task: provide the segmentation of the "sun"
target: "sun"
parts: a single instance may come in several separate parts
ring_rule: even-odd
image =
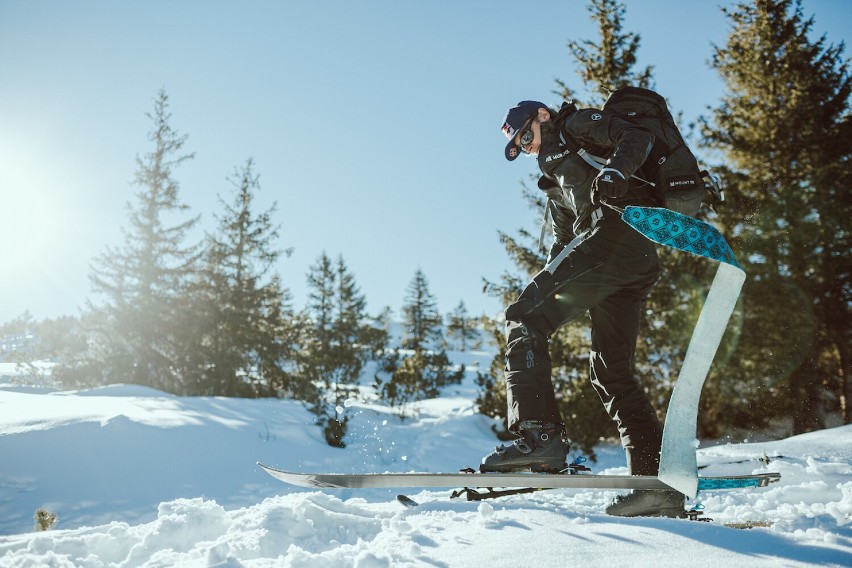
[[[0,194],[2,198],[0,205],[0,240],[2,244],[0,260],[0,297],[2,301],[1,322],[26,310],[41,314],[40,306],[54,304],[58,297],[71,293],[68,287],[70,280],[66,274],[69,257],[73,256],[77,235],[73,212],[79,208],[74,206],[74,184],[63,173],[62,163],[44,167],[50,160],[41,160],[34,147],[18,140],[13,146],[5,136],[0,141]]]

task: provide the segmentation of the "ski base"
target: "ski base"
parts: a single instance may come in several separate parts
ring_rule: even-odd
[[[502,487],[506,488],[565,489],[631,489],[668,490],[672,488],[655,476],[580,474],[515,473],[380,473],[356,474],[316,473],[301,473],[284,471],[258,463],[270,475],[286,483],[300,487],[317,488],[395,488],[412,487],[445,488],[471,487],[484,488]],[[706,490],[763,487],[780,480],[781,475],[776,472],[741,476],[698,477],[698,490]]]

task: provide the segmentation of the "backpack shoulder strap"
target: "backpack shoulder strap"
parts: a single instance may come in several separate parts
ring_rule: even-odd
[[[582,148],[578,142],[571,136],[565,132],[564,125],[566,120],[578,111],[576,104],[572,100],[563,103],[554,121],[554,125],[560,139],[560,146],[566,148],[572,152],[576,152]]]

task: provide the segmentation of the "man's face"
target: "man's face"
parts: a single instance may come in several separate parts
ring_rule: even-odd
[[[541,145],[541,127],[534,114],[520,130],[518,134],[515,136],[514,141],[524,153],[531,155],[537,155]]]

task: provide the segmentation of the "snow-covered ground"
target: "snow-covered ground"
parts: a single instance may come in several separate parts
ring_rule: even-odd
[[[123,385],[63,393],[0,384],[0,566],[302,566],[306,567],[491,566],[852,566],[852,425],[771,442],[713,446],[698,450],[702,474],[730,475],[777,470],[783,480],[767,488],[700,493],[698,499],[713,523],[651,518],[619,519],[606,516],[603,508],[617,493],[609,491],[556,490],[477,503],[449,499],[449,491],[407,490],[422,506],[406,510],[394,500],[400,490],[309,490],[290,487],[270,477],[254,464],[258,461],[287,470],[351,472],[396,471],[452,471],[476,463],[497,442],[490,430],[491,421],[473,411],[473,370],[464,385],[449,388],[441,398],[421,403],[418,416],[401,421],[389,408],[353,400],[344,410],[352,417],[347,449],[329,448],[303,406],[292,401],[178,397],[142,387]],[[594,469],[601,473],[625,473],[621,449],[603,446]],[[33,533],[33,514],[39,506],[59,515],[54,530]],[[454,361],[488,368],[489,353],[452,354]],[[724,527],[724,522],[767,521],[772,526],[742,530]]]

